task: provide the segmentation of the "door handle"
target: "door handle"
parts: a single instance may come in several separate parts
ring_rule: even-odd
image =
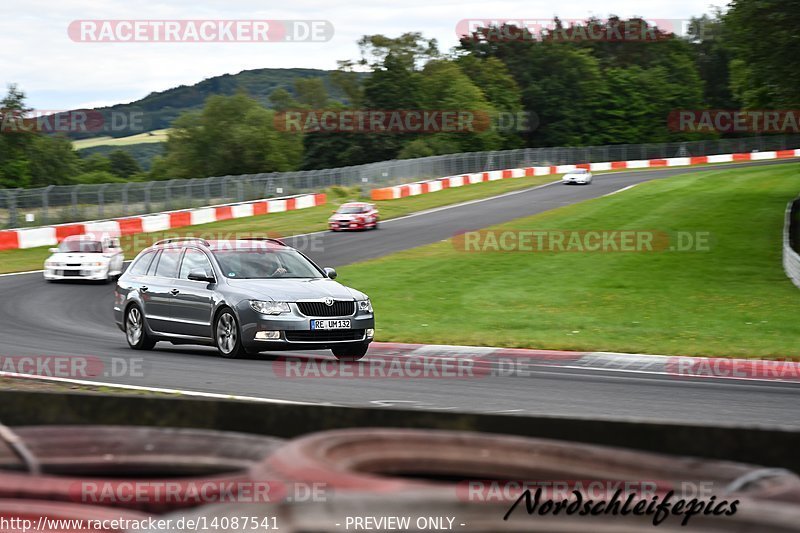
[[[141,292],[146,292],[148,291],[148,287],[146,286],[142,286],[140,289]]]
[[[180,291],[177,289],[172,289],[170,292],[173,296],[179,294]]]

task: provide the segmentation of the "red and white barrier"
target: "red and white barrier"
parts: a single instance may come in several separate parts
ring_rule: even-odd
[[[492,171],[453,176],[372,190],[372,200],[386,200],[402,198],[470,184],[509,178],[563,174],[579,168],[584,168],[596,172],[601,172],[622,169],[638,169],[662,167],[688,166],[701,164],[778,159],[800,157],[800,149],[776,151],[726,154],[704,156],[605,162],[552,166],[530,167]]]
[[[225,220],[302,209],[326,204],[326,194],[309,194],[290,197],[260,200],[242,203],[220,205],[109,220],[0,231],[0,250],[21,249],[56,245],[68,236],[89,233],[105,233],[113,235],[128,235],[164,231],[192,225],[198,225]]]

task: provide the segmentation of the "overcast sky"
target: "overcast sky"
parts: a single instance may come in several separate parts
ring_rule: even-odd
[[[409,31],[419,31],[438,40],[442,51],[457,45],[456,24],[462,19],[551,19],[556,15],[565,19],[576,19],[594,15],[603,19],[612,13],[624,17],[637,15],[649,19],[684,19],[710,12],[713,5],[725,5],[720,1],[698,0],[660,0],[648,2],[637,0],[575,0],[563,3],[537,0],[487,2],[447,0],[361,0],[344,4],[320,0],[135,0],[1,0],[0,6],[0,83],[16,83],[26,92],[30,106],[44,111],[108,105],[136,100],[154,91],[164,90],[183,84],[194,84],[208,77],[266,67],[281,68],[300,67],[334,69],[338,59],[358,59],[357,39],[362,35],[380,33],[393,36]],[[310,43],[91,43],[72,41],[67,30],[72,21],[88,19],[134,20],[305,19],[326,20],[332,23],[335,33],[331,41]]]

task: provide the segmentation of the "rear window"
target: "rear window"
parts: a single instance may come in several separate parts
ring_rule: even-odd
[[[341,214],[353,214],[362,213],[367,211],[367,206],[341,206],[337,212]]]
[[[208,274],[213,274],[213,269],[206,255],[202,252],[196,249],[188,248],[182,262],[179,278],[188,280],[188,277],[191,272],[195,270],[200,270]]]
[[[161,254],[156,271],[156,276],[173,278],[177,277],[177,267],[180,257],[181,249],[164,249]]]
[[[151,251],[144,254],[138,258],[134,264],[130,267],[129,272],[134,275],[145,275],[155,254]]]
[[[68,241],[62,241],[58,247],[59,252],[78,253],[103,253],[102,244],[96,241],[82,240],[70,240]]]

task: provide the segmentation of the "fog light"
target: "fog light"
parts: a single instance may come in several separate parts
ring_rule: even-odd
[[[255,339],[260,340],[275,340],[280,339],[280,331],[258,331],[255,336]]]
[[[370,338],[374,337],[374,329],[367,329],[366,331],[366,335],[369,339]]]

